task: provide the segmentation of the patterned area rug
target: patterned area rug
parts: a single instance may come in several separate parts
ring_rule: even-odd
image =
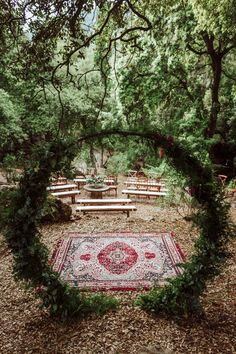
[[[168,278],[172,278],[181,273],[181,268],[177,265],[183,261],[183,255],[179,247],[175,243],[170,233],[141,233],[123,232],[109,233],[108,232],[87,234],[81,233],[70,233],[67,239],[59,241],[52,257],[53,266],[55,270],[61,274],[61,278],[67,282],[72,286],[77,286],[82,289],[105,290],[125,290],[148,289],[156,283],[163,284]]]

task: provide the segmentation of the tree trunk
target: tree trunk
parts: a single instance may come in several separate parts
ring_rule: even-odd
[[[212,60],[213,76],[213,80],[211,92],[212,99],[211,106],[211,110],[208,124],[207,133],[207,137],[211,137],[214,135],[216,128],[218,116],[218,114],[220,111],[219,93],[221,76],[222,68],[222,58],[220,55],[216,55],[216,56],[211,58]]]
[[[100,163],[100,167],[103,168],[104,160],[104,148],[102,144],[101,149],[101,156]]]
[[[220,109],[219,95],[221,75],[222,71],[222,56],[223,58],[222,52],[218,51],[215,50],[214,45],[214,38],[213,36],[209,37],[206,33],[203,37],[203,38],[206,44],[208,53],[210,55],[211,61],[211,65],[213,73],[213,78],[211,90],[211,109],[207,128],[205,134],[206,137],[211,138],[214,134],[216,129],[218,116]]]
[[[94,172],[95,176],[97,174],[97,170],[96,159],[94,151],[93,144],[90,144],[90,157],[92,165],[93,170],[94,168]]]

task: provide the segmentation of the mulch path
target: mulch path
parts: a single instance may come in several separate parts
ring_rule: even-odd
[[[215,278],[213,282],[209,283],[206,291],[202,299],[206,313],[206,318],[200,321],[185,319],[176,321],[172,318],[165,318],[146,313],[132,303],[138,294],[134,292],[107,292],[121,300],[121,306],[115,311],[108,312],[102,317],[94,315],[64,323],[51,319],[46,311],[39,308],[39,304],[30,293],[25,291],[23,284],[15,282],[12,275],[12,257],[0,237],[0,348],[0,352],[4,354],[47,353],[69,354],[78,353],[107,353],[111,354],[130,353],[174,353],[178,354],[193,353],[236,353],[236,303],[235,299],[236,289],[236,261],[235,240],[228,245],[233,256],[226,263],[220,275]],[[42,239],[52,252],[57,241],[67,235],[68,231],[86,232],[97,231],[173,231],[176,239],[188,260],[193,252],[193,244],[198,235],[196,230],[187,222],[183,218],[175,207],[167,207],[150,202],[137,202],[138,210],[128,218],[123,214],[77,216],[76,220],[66,223],[47,225],[42,228]],[[236,209],[232,209],[232,217],[236,222]]]

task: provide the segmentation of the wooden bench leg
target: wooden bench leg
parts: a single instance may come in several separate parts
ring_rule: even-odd
[[[71,196],[72,205],[73,204],[75,204],[75,196]]]
[[[127,211],[127,218],[128,218],[130,214],[129,215],[129,211]]]

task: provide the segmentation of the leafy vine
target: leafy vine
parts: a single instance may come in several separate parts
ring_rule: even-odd
[[[56,141],[49,147],[38,152],[38,160],[32,164],[30,168],[26,169],[22,178],[18,189],[14,196],[11,207],[8,214],[8,225],[6,233],[6,240],[13,254],[14,260],[14,274],[17,279],[26,281],[31,289],[34,289],[36,296],[42,300],[43,306],[49,309],[50,313],[62,318],[78,316],[84,313],[94,311],[99,312],[103,312],[110,308],[116,307],[118,303],[116,299],[103,296],[99,294],[89,297],[81,294],[77,288],[71,288],[64,282],[60,278],[58,273],[54,272],[48,260],[48,251],[45,245],[41,243],[40,238],[41,236],[37,227],[40,219],[41,211],[47,196],[46,188],[49,183],[49,179],[52,172],[62,169],[69,165],[74,156],[74,148],[68,147],[68,145],[62,141]]]

